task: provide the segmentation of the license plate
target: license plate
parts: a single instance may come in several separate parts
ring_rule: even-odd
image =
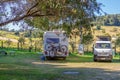
[[[106,53],[102,53],[98,54],[98,56],[108,56],[108,54]]]
[[[101,60],[105,60],[105,58],[100,58]]]

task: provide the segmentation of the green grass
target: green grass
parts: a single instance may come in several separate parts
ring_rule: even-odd
[[[0,58],[0,80],[89,80],[89,78],[91,78],[90,80],[92,80],[93,77],[96,76],[96,67],[95,69],[93,68],[75,67],[77,68],[71,67],[74,63],[79,63],[77,64],[82,65],[86,62],[87,63],[91,62],[94,63],[92,57],[92,53],[88,53],[84,55],[72,54],[69,55],[66,60],[53,60],[47,61],[44,63],[43,64],[40,60],[40,54],[38,54],[34,52],[20,51],[16,50],[16,52],[15,56],[9,55],[5,56],[1,55]],[[70,71],[68,70],[76,71],[80,72],[80,75],[71,75],[63,74],[64,71]],[[72,64],[69,66],[65,65],[68,63]],[[116,56],[115,58],[117,61],[118,57],[118,56]],[[98,72],[100,71],[102,71],[98,69],[97,68]],[[11,50],[7,50],[8,53]],[[86,74],[86,70],[88,71]]]

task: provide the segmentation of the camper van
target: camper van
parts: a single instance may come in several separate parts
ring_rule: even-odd
[[[94,44],[93,49],[94,57],[94,61],[98,61],[103,60],[108,61],[112,61],[112,56],[113,58],[112,51],[112,44],[109,38],[104,36],[99,36],[98,39]]]
[[[53,30],[55,31],[48,31],[44,32],[43,38],[44,40],[44,56],[48,59],[57,58],[61,58],[66,59],[66,57],[67,57],[69,52],[68,51],[68,39],[65,32],[63,31],[57,30]]]

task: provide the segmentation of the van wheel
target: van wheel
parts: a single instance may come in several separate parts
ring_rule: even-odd
[[[95,60],[94,58],[94,62],[97,62],[96,58]]]
[[[94,62],[96,62],[97,61],[96,56],[95,54],[94,56]]]
[[[112,62],[112,60],[109,60],[109,62]]]

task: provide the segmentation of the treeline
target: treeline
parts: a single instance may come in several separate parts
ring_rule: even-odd
[[[99,26],[120,26],[120,14],[115,14],[111,15],[99,16],[95,19],[95,24]]]

